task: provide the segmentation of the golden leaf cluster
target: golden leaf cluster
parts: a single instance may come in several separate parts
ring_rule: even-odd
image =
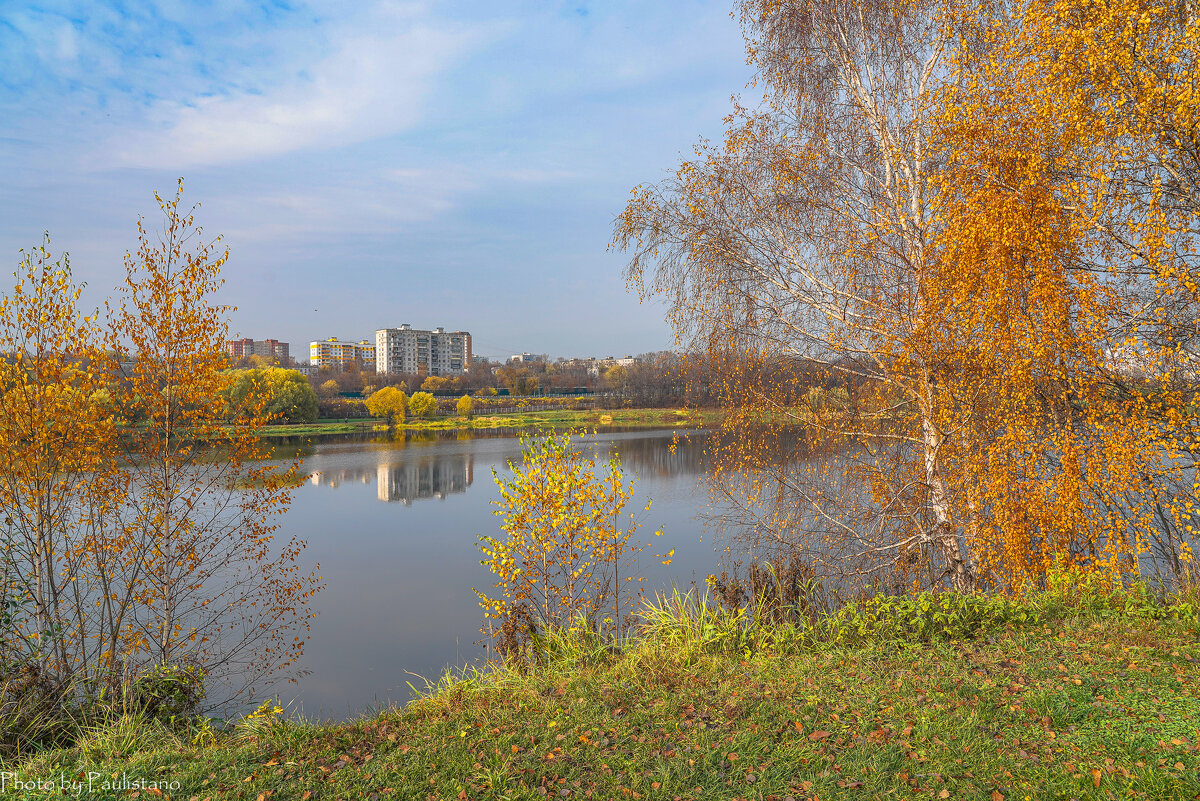
[[[0,447],[7,455],[0,467],[0,518],[4,524],[3,590],[7,609],[0,637],[6,656],[34,664],[41,674],[83,693],[103,693],[157,665],[196,665],[235,694],[259,679],[296,663],[312,613],[306,607],[319,582],[297,565],[303,542],[275,543],[278,518],[290,499],[289,482],[262,459],[267,454],[252,432],[268,419],[259,401],[247,399],[236,421],[227,421],[226,307],[211,303],[227,254],[204,241],[189,212],[180,208],[182,187],[173,200],[159,200],[164,225],[160,240],[152,240],[139,222],[139,249],[126,257],[126,279],[102,319],[79,312],[80,285],[73,283],[66,257],[55,261],[46,244],[24,255],[13,291],[0,299]]]
[[[636,189],[616,224],[614,245],[631,253],[626,276],[641,292],[663,296],[680,342],[708,360],[707,382],[729,414],[712,444],[718,515],[757,549],[799,555],[848,586],[929,584],[1016,589],[1068,564],[1120,576],[1150,570],[1182,571],[1191,552],[1196,437],[1192,399],[1200,382],[1200,281],[1196,277],[1200,178],[1196,48],[1200,22],[1190,5],[1150,0],[1023,0],[998,4],[801,0],[742,0],[741,17],[764,103],[733,110],[722,145],[701,144],[669,181]]]
[[[626,561],[641,548],[629,541],[640,525],[630,516],[622,524],[622,512],[633,495],[634,481],[626,478],[615,455],[605,463],[575,447],[571,434],[522,439],[522,463],[510,463],[511,477],[494,476],[500,491],[494,512],[503,518],[501,537],[482,536],[479,545],[485,557],[482,563],[496,576],[495,597],[476,591],[488,620],[510,621],[517,607],[522,607],[535,626],[567,629],[583,616],[593,628],[619,634],[622,622],[621,602],[625,586],[639,579],[627,569]]]

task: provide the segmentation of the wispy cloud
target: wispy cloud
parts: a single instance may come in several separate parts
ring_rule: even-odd
[[[186,198],[204,202],[198,218],[211,234],[223,233],[232,252],[224,298],[240,308],[235,324],[244,333],[301,342],[319,335],[368,331],[377,324],[406,319],[460,325],[513,348],[577,353],[652,350],[664,331],[659,311],[625,296],[618,254],[605,252],[612,220],[633,184],[663,175],[700,135],[718,136],[730,93],[740,90],[749,74],[727,0],[359,0],[0,0],[0,173],[0,252],[11,255],[48,229],[73,256],[80,276],[101,291],[120,280],[120,261],[139,213],[154,221],[153,189],[169,192],[177,176],[186,175]],[[593,322],[577,301],[584,294],[595,309]]]
[[[416,6],[380,6],[353,20],[341,23],[331,35],[326,53],[310,63],[298,63],[287,77],[261,91],[251,89],[156,103],[149,113],[149,126],[108,145],[118,166],[179,169],[232,163],[314,148],[334,148],[404,131],[418,122],[439,74],[480,37],[469,28],[453,28],[424,19]]]

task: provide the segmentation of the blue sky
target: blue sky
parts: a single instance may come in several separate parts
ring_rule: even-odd
[[[0,5],[0,249],[10,266],[48,230],[54,251],[69,250],[75,277],[88,283],[86,300],[96,306],[122,276],[121,256],[136,245],[136,219],[155,224],[153,192],[172,193],[176,177],[185,177],[185,199],[203,204],[196,217],[209,235],[222,234],[231,252],[220,300],[236,305],[230,334],[286,340],[303,357],[311,339],[370,337],[375,329],[405,323],[471,330],[478,353],[495,357],[526,350],[558,356],[621,355],[671,347],[673,338],[658,304],[642,304],[624,288],[622,255],[605,252],[613,221],[635,184],[664,178],[701,137],[719,138],[731,95],[741,93],[751,76],[729,0],[527,0],[428,2],[238,2],[234,1],[10,3]]]

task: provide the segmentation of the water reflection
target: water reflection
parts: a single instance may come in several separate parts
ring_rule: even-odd
[[[465,437],[449,436],[396,439],[358,437],[297,442],[276,451],[277,458],[300,458],[307,481],[297,488],[281,529],[309,542],[303,556],[307,570],[318,567],[326,586],[313,601],[317,617],[302,661],[309,674],[279,690],[298,712],[319,718],[344,717],[373,705],[408,700],[413,674],[436,679],[447,665],[460,665],[487,656],[479,645],[482,615],[474,589],[488,590],[495,579],[480,563],[479,537],[499,531],[493,502],[498,496],[490,471],[505,476],[508,463],[521,460],[521,443],[514,435]],[[645,549],[632,569],[647,580],[639,587],[651,596],[674,583],[684,587],[712,572],[718,558],[695,518],[702,499],[695,494],[703,468],[703,437],[676,439],[669,431],[606,432],[578,443],[604,456],[616,450],[627,473],[637,478],[635,496],[627,510],[638,518],[637,544]],[[657,554],[674,548],[674,560],[667,566]],[[438,497],[439,503],[417,501]]]
[[[313,472],[309,478],[310,483],[316,486],[323,486],[331,488],[336,488],[346,483],[354,483],[369,484],[375,477],[376,471],[369,467],[351,466]]]
[[[381,461],[377,467],[377,497],[380,501],[410,504],[414,499],[433,498],[444,500],[447,494],[465,492],[467,487],[473,483],[474,461],[470,455],[448,455],[433,459],[427,459],[414,463],[387,464]]]
[[[658,476],[697,475],[706,472],[703,442],[704,434],[694,432],[680,432],[677,436],[658,432],[648,435],[617,439],[610,442],[610,451],[619,455],[622,465],[640,477]]]
[[[355,437],[333,442],[335,449],[343,451],[371,450],[377,458],[374,465],[360,462],[328,464],[312,457],[331,453],[330,445],[316,449],[311,443],[278,443],[274,452],[275,458],[299,458],[322,465],[309,473],[311,485],[335,489],[343,485],[376,484],[378,501],[411,504],[414,500],[435,498],[443,501],[448,494],[461,493],[474,483],[475,463],[474,453],[455,453],[437,448],[415,455],[412,446],[425,446],[484,439],[513,440],[511,433],[498,437],[495,433],[460,432],[419,432],[419,436]],[[659,476],[695,475],[705,472],[703,449],[696,440],[699,432],[681,432],[677,435],[656,432],[651,436],[616,437],[610,432],[597,438],[584,437],[577,440],[580,446],[618,456],[624,469],[640,477]]]
[[[408,460],[394,461],[395,451],[379,450],[375,452],[378,460],[374,465],[360,464],[330,466],[311,472],[309,482],[313,485],[335,489],[345,484],[365,484],[376,483],[376,496],[379,501],[411,504],[414,500],[435,498],[443,501],[448,494],[465,492],[474,480],[474,459],[472,454],[436,454]]]

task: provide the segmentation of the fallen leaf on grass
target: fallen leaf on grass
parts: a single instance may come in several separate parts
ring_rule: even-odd
[[[812,732],[808,735],[808,739],[813,741],[821,740],[830,737],[830,732],[823,730],[817,730]]]

